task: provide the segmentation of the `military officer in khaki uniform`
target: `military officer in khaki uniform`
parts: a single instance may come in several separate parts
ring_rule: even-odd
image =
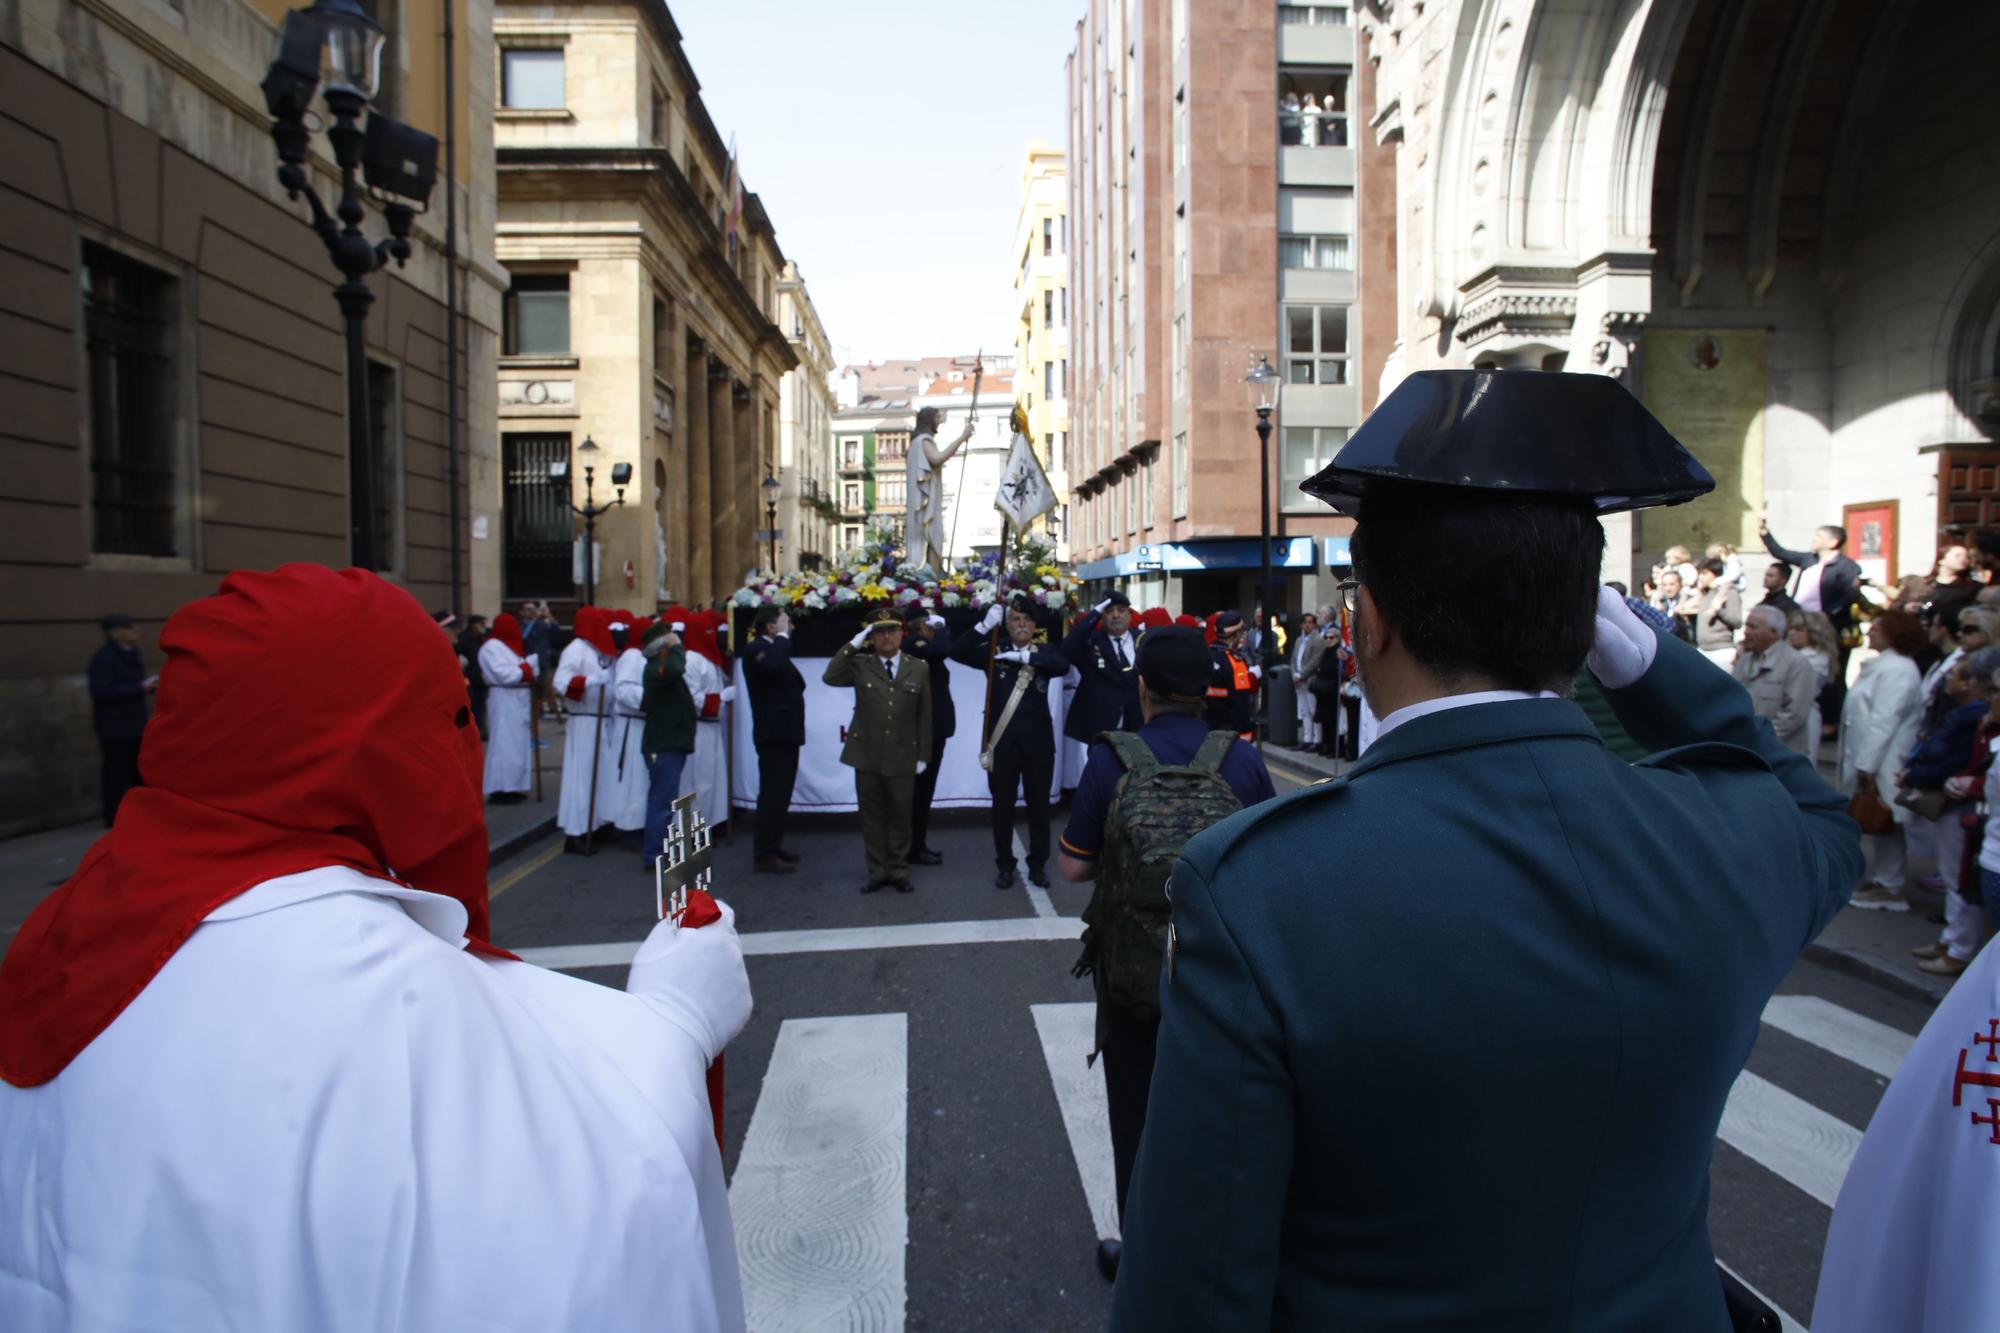
[[[881,618],[839,649],[823,673],[826,685],[855,689],[855,706],[841,760],[853,769],[870,878],[860,892],[871,893],[887,885],[906,893],[914,890],[909,871],[910,817],[916,777],[925,771],[931,748],[932,711],[929,666],[902,650],[903,628],[898,620]]]

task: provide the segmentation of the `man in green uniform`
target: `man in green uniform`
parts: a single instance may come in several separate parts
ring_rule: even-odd
[[[1190,841],[1170,880],[1172,911],[1154,1079],[1127,1211],[1112,1329],[1477,1329],[1489,1333],[1616,1329],[1719,1333],[1732,1327],[1706,1229],[1710,1159],[1725,1100],[1756,1039],[1762,1008],[1805,947],[1838,910],[1862,868],[1858,833],[1840,797],[1756,715],[1744,691],[1691,648],[1641,623],[1600,578],[1603,512],[1684,501],[1712,489],[1712,479],[1619,383],[1599,376],[1513,371],[1431,371],[1409,375],[1305,489],[1355,517],[1354,579],[1343,585],[1364,690],[1381,730],[1351,773],[1236,814]],[[1609,754],[1566,691],[1586,660],[1620,721],[1650,753],[1634,765]]]
[[[896,619],[881,619],[868,626],[837,651],[822,676],[826,684],[855,690],[854,715],[846,731],[842,761],[854,769],[858,807],[868,865],[868,880],[860,892],[867,894],[889,885],[906,894],[914,890],[908,863],[911,829],[910,817],[916,777],[926,770],[931,747],[932,710],[929,666],[903,651],[903,626]]]

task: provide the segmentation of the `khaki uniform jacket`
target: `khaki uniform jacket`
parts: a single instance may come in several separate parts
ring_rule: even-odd
[[[1796,753],[1811,755],[1815,738],[1808,733],[1820,686],[1818,676],[1808,659],[1781,640],[1761,654],[1738,653],[1731,672],[1749,693],[1756,715],[1770,722],[1779,742]]]
[[[915,776],[918,762],[930,759],[932,722],[929,666],[906,651],[900,655],[894,681],[872,649],[858,650],[843,644],[827,666],[822,678],[827,685],[855,689],[855,706],[842,753],[842,762],[859,771],[887,777]]]

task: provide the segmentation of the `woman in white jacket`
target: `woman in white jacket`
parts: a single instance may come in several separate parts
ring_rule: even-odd
[[[1851,794],[1873,789],[1894,814],[1895,826],[1888,834],[1870,837],[1872,873],[1868,883],[1855,891],[1850,900],[1855,907],[1901,912],[1909,909],[1902,892],[1907,858],[1903,827],[1911,812],[1896,802],[1895,777],[1915,744],[1922,705],[1921,672],[1915,660],[1928,638],[1916,616],[1896,609],[1880,613],[1869,623],[1868,644],[1879,653],[1865,664],[1849,692],[1842,711],[1838,779],[1841,791]]]

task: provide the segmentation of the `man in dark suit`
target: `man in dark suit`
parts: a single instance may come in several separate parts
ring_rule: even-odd
[[[967,630],[952,646],[953,658],[982,672],[991,666],[990,687],[982,734],[992,800],[991,821],[997,867],[996,888],[1007,889],[1016,882],[1012,819],[1017,792],[1026,804],[1029,829],[1027,868],[1031,884],[1048,887],[1047,863],[1050,853],[1049,801],[1056,753],[1054,730],[1049,711],[1048,688],[1068,675],[1069,660],[1035,641],[1038,625],[1024,600],[1009,609],[993,606],[979,625]],[[1004,623],[1004,642],[994,633]]]
[[[138,763],[141,741],[149,716],[149,697],[157,685],[158,677],[147,673],[138,649],[139,633],[130,616],[114,612],[100,620],[105,642],[90,659],[87,676],[95,730],[101,749],[101,805],[105,826],[110,827],[126,793],[141,782]]]
[[[1143,723],[1137,667],[1137,643],[1129,597],[1114,590],[1091,611],[1078,619],[1057,650],[1079,672],[1080,680],[1065,721],[1064,735],[1087,745],[1103,732],[1117,730],[1136,731]]]
[[[909,872],[910,813],[915,781],[930,765],[932,713],[929,666],[903,650],[902,622],[884,617],[863,628],[853,640],[839,648],[822,675],[825,685],[854,689],[854,709],[841,760],[854,769],[858,811],[870,877],[860,891],[866,895],[887,886],[904,893],[915,891]]]
[[[1489,1333],[1618,1328],[1724,1333],[1732,1326],[1706,1228],[1711,1154],[1726,1099],[1757,1037],[1762,1009],[1808,943],[1842,906],[1864,863],[1846,802],[1756,717],[1746,692],[1695,651],[1643,624],[1599,577],[1603,512],[1692,499],[1714,482],[1619,383],[1597,375],[1431,370],[1408,376],[1305,489],[1355,517],[1353,580],[1343,584],[1363,686],[1381,730],[1352,772],[1241,812],[1190,841],[1175,869],[1156,1065],[1128,1207],[1112,1329],[1473,1328]],[[1650,753],[1635,765],[1609,754],[1566,690],[1586,661],[1620,720]],[[1509,570],[1510,597],[1488,598],[1462,572],[1477,565]]]
[[[805,740],[805,681],[791,659],[791,623],[784,609],[764,606],[754,617],[751,640],[741,658],[752,711],[753,739],[758,759],[759,788],[754,839],[754,871],[769,873],[792,873],[800,858],[783,847],[785,827],[798,772],[799,752]]]
[[[938,637],[946,622],[931,609],[913,606],[904,616],[904,651],[929,666],[932,709],[931,749],[927,767],[916,779],[912,810],[909,860],[912,865],[934,866],[942,864],[943,856],[927,845],[930,812],[947,741],[955,732],[955,706],[949,683],[949,646]]]
[[[1858,563],[1844,554],[1847,532],[1839,525],[1824,525],[1815,529],[1810,552],[1785,549],[1769,531],[1764,511],[1758,517],[1760,535],[1770,555],[1799,569],[1789,595],[1801,610],[1824,612],[1834,629],[1839,652],[1821,696],[1824,724],[1829,730],[1840,716],[1846,692],[1846,668],[1851,649],[1846,640],[1853,623],[1853,607],[1858,598],[1862,574]]]

